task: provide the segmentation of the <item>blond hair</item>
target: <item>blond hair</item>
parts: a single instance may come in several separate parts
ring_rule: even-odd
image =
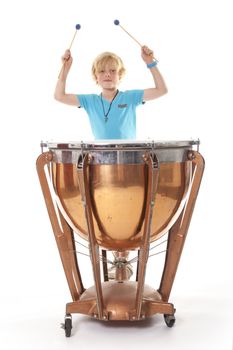
[[[117,70],[120,78],[122,78],[124,75],[126,70],[125,69],[123,62],[120,57],[115,54],[111,52],[104,52],[97,56],[93,63],[92,68],[92,74],[93,78],[97,83],[97,73],[104,69],[107,65],[112,65],[113,68]]]

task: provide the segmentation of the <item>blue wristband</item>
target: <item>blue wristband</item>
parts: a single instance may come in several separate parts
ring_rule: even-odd
[[[156,60],[152,62],[147,64],[147,68],[151,68],[157,66],[158,60],[157,62]]]

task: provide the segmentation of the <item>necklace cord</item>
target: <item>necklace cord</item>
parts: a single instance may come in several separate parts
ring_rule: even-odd
[[[111,101],[108,109],[106,113],[105,112],[103,101],[102,92],[101,95],[101,100],[102,108],[104,116],[104,119],[106,123],[108,120],[108,116],[112,106],[112,104],[114,100],[118,94],[119,90],[117,90],[114,96]]]

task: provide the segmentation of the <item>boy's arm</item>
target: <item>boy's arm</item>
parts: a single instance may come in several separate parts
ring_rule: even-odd
[[[73,59],[72,58],[69,50],[66,50],[65,54],[62,57],[62,61],[63,67],[60,74],[55,88],[54,97],[59,102],[67,104],[67,105],[78,106],[80,105],[79,101],[76,95],[74,94],[67,94],[66,91],[66,84],[67,76],[71,67]]]
[[[155,87],[146,89],[145,88],[144,93],[143,100],[146,101],[154,99],[159,97],[167,93],[167,88],[163,78],[160,72],[156,66],[152,66],[154,67],[149,68],[151,72],[154,82]],[[144,46],[142,48],[142,57],[145,63],[148,64],[153,62],[153,51],[151,51],[148,47]]]

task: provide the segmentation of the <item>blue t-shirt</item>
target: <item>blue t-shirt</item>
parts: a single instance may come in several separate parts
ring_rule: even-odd
[[[92,94],[83,94],[77,95],[80,103],[80,107],[83,107],[86,111],[89,117],[91,128],[95,139],[136,139],[136,107],[143,103],[143,98],[144,90],[129,90],[123,92],[119,91],[112,103],[111,108],[110,107],[110,102],[102,97],[102,102],[100,95]],[[108,112],[109,111],[107,118],[105,116]]]

